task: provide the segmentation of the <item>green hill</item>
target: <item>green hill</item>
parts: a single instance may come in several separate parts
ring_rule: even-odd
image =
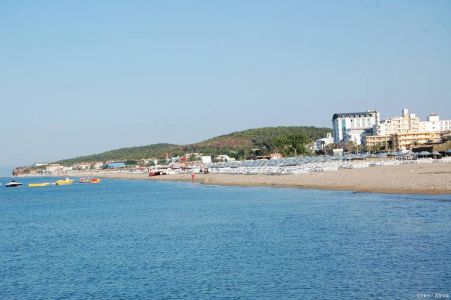
[[[101,153],[59,161],[59,163],[67,165],[80,162],[87,162],[117,160],[117,161],[134,160],[145,158],[165,158],[167,153],[171,156],[183,155],[188,152],[196,152],[211,155],[225,154],[240,159],[247,157],[251,153],[252,149],[260,149],[261,154],[268,154],[278,150],[281,137],[299,136],[305,137],[302,141],[311,141],[325,136],[332,130],[328,128],[324,128],[300,126],[281,126],[279,127],[269,127],[254,129],[250,129],[216,137],[197,143],[185,145],[165,144],[155,144],[143,146],[117,149]]]

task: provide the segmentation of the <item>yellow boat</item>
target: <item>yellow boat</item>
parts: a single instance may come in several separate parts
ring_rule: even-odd
[[[48,186],[51,184],[47,182],[43,182],[45,183],[32,183],[28,184],[28,187],[43,187]]]
[[[63,180],[58,180],[54,183],[57,185],[69,185],[73,183],[73,180],[71,180],[68,178],[67,178]]]

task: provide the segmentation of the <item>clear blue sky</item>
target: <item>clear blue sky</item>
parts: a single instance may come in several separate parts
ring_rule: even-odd
[[[332,113],[378,108],[384,117],[398,115],[404,106],[424,118],[429,112],[437,112],[444,118],[451,118],[451,1],[229,1],[4,1],[0,2],[0,149],[0,167],[59,159],[98,152],[114,148],[160,142],[189,143],[232,131],[263,126],[286,125],[330,126]]]

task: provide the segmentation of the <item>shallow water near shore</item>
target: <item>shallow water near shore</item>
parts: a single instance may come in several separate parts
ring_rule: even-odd
[[[283,188],[207,186],[193,183],[120,180],[105,179],[101,184],[78,184],[37,188],[6,188],[0,185],[0,199],[2,215],[0,219],[0,299],[71,298],[75,299],[98,298],[251,298],[358,299],[380,298],[393,299],[415,299],[419,293],[451,293],[451,195],[430,196],[420,195],[390,195]],[[25,183],[47,181],[43,177],[19,180]]]

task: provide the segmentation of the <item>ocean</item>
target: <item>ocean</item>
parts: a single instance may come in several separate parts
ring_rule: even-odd
[[[223,187],[186,183],[120,180],[105,180],[100,184],[78,184],[37,188],[0,188],[1,215],[0,222],[0,299],[131,299],[204,299],[208,298],[249,299],[414,299],[451,294],[451,196],[397,195],[257,187]],[[41,178],[22,179],[24,183],[46,180]]]

